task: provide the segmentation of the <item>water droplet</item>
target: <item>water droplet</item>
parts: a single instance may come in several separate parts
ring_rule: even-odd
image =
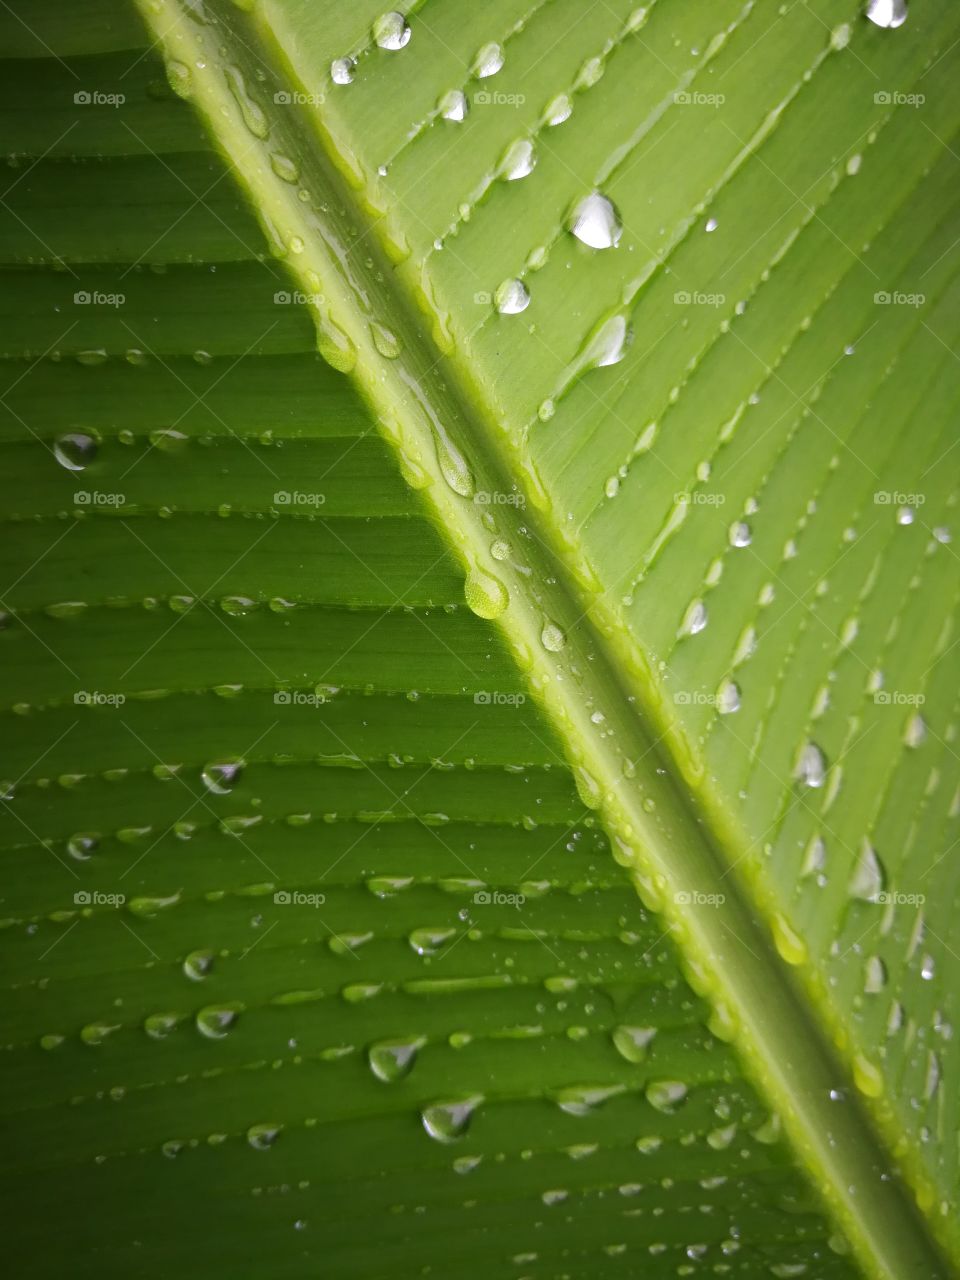
[[[790,965],[797,966],[804,964],[808,957],[807,947],[803,939],[782,914],[777,913],[772,917],[771,926],[775,944],[778,952],[783,960]]]
[[[566,637],[562,629],[554,622],[546,620],[541,631],[541,642],[544,648],[550,652],[560,652],[566,644]]]
[[[656,1034],[657,1027],[619,1025],[614,1029],[612,1037],[615,1046],[623,1058],[632,1063],[639,1063],[645,1061],[649,1046]]]
[[[561,94],[554,98],[547,106],[543,115],[543,122],[550,127],[557,127],[571,117],[573,104],[568,94]]]
[[[175,94],[184,99],[188,99],[192,91],[192,79],[189,67],[178,60],[168,60],[165,65],[167,80]]]
[[[585,1116],[612,1097],[622,1094],[626,1086],[618,1084],[607,1086],[569,1086],[554,1091],[551,1096],[562,1111],[575,1116]]]
[[[687,1086],[682,1082],[674,1080],[652,1081],[645,1090],[645,1095],[648,1102],[659,1111],[670,1113],[685,1100],[687,1093]]]
[[[853,896],[866,901],[874,901],[883,890],[884,876],[882,865],[875,850],[868,840],[864,838],[861,845],[857,861],[848,886],[849,893]]]
[[[907,0],[869,0],[866,11],[866,17],[877,26],[887,29],[894,29],[900,26],[906,21],[908,14]]]
[[[76,833],[67,840],[66,847],[67,852],[70,856],[79,861],[87,861],[99,846],[99,835],[92,833]]]
[[[928,954],[923,957],[921,968],[921,976],[924,981],[931,981],[935,976],[935,963],[933,957]]]
[[[339,85],[346,85],[353,82],[356,63],[352,57],[343,57],[334,60],[331,64],[330,71],[332,81]]]
[[[498,43],[488,43],[481,47],[474,58],[471,68],[472,75],[477,78],[487,78],[499,72],[504,64],[505,57],[503,48]]]
[[[805,786],[812,788],[819,788],[823,786],[826,776],[826,760],[820,748],[815,743],[809,742],[804,745],[799,757],[794,772],[794,777]]]
[[[393,51],[402,49],[409,43],[411,36],[411,30],[403,15],[397,11],[390,11],[375,20],[373,26],[373,37],[376,44],[384,50]]]
[[[203,981],[213,969],[214,953],[211,949],[193,951],[184,959],[183,970],[186,976],[194,981]]]
[[[426,1041],[420,1038],[379,1041],[368,1048],[368,1061],[373,1074],[382,1081],[390,1083],[407,1075],[412,1068],[419,1050]]]
[[[876,994],[882,991],[886,984],[887,978],[887,972],[885,964],[879,956],[873,955],[867,959],[865,966],[864,991],[868,994]]]
[[[235,785],[242,771],[244,762],[237,760],[212,763],[204,767],[201,776],[204,784],[210,792],[216,795],[226,795],[230,793]]]
[[[915,512],[913,508],[908,506],[900,506],[896,512],[896,522],[902,526],[908,526],[913,524],[915,519]]]
[[[379,322],[373,321],[370,324],[370,332],[376,349],[380,355],[387,359],[397,359],[402,352],[402,344],[394,332]]]
[[[518,314],[525,310],[530,301],[530,295],[523,282],[515,277],[503,281],[498,287],[494,296],[494,301],[497,311],[503,314]]]
[[[689,606],[684,616],[678,633],[680,636],[695,635],[704,630],[708,621],[708,616],[705,604],[702,600],[696,599]]]
[[[707,233],[711,233],[716,230],[719,224],[715,217],[710,217],[705,224],[704,228]]]
[[[862,1054],[858,1052],[853,1059],[853,1068],[854,1082],[861,1093],[870,1098],[879,1098],[883,1092],[883,1076],[879,1068]]]
[[[242,72],[235,66],[226,66],[223,71],[233,98],[236,102],[245,125],[256,138],[265,139],[269,133],[269,127],[265,113],[260,106],[249,94]]]
[[[449,488],[458,495],[467,498],[473,497],[475,487],[472,473],[466,460],[444,430],[433,423],[433,434],[437,459],[442,475]]]
[[[598,192],[592,192],[578,203],[568,221],[568,228],[576,238],[590,247],[597,249],[607,249],[618,245],[622,232],[622,225],[619,214],[610,200]]]
[[[273,171],[281,180],[292,184],[298,181],[300,174],[299,166],[289,157],[281,152],[273,152],[270,156],[270,161]]]
[[[921,714],[914,714],[907,723],[904,735],[904,742],[907,747],[915,749],[923,745],[927,738],[927,726]]]
[[[237,1004],[218,1006],[209,1006],[202,1009],[196,1015],[195,1022],[198,1030],[208,1039],[223,1039],[235,1024],[244,1006]]]
[[[423,927],[412,930],[408,937],[409,944],[419,956],[435,956],[447,942],[456,935],[456,929],[447,927]]]
[[[98,450],[98,444],[92,436],[79,432],[72,432],[58,436],[54,442],[53,453],[60,465],[69,470],[76,472],[84,470],[96,457]]]
[[[470,1124],[473,1114],[483,1100],[482,1095],[473,1095],[457,1100],[438,1102],[425,1107],[421,1112],[421,1119],[425,1130],[435,1140],[447,1143],[455,1141],[464,1135]]]
[[[718,690],[716,706],[719,714],[724,715],[736,713],[741,707],[741,695],[739,687],[734,681],[728,679],[723,682]]]
[[[452,90],[444,94],[440,101],[438,108],[442,117],[453,122],[462,122],[468,113],[468,101],[464,93],[460,90]]]
[[[516,141],[509,145],[501,158],[497,168],[497,175],[506,181],[513,181],[521,179],[529,175],[533,170],[536,164],[536,156],[532,142],[526,138]]]
[[[268,1150],[275,1142],[282,1126],[278,1124],[268,1124],[262,1123],[250,1127],[247,1131],[246,1135],[249,1145],[255,1149],[261,1151]]]
[[[471,611],[479,617],[486,619],[493,619],[499,617],[509,605],[509,596],[506,586],[496,577],[482,568],[476,567],[468,573],[464,587],[466,602]]]
[[[731,524],[728,535],[729,542],[732,547],[740,548],[745,547],[750,545],[752,536],[750,527],[746,522],[739,521]]]
[[[627,316],[622,313],[617,313],[602,321],[587,338],[569,371],[568,379],[578,375],[588,369],[605,367],[619,363],[624,357],[631,335]]]

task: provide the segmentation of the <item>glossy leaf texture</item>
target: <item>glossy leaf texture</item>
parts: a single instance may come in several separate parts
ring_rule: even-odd
[[[99,0],[83,9],[51,0],[0,10],[7,173],[0,205],[3,579],[4,1196],[13,1220],[10,1258],[24,1274],[577,1277],[951,1275],[958,1173],[953,915],[956,904],[956,467],[958,17],[946,0],[914,5],[902,25],[880,5],[735,3],[428,0],[394,9],[283,0]]]

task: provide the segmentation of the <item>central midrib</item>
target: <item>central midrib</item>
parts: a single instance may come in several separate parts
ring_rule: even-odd
[[[831,1090],[856,1095],[755,914],[742,884],[734,884],[689,791],[677,779],[685,771],[660,751],[609,640],[589,616],[581,588],[558,554],[540,512],[499,505],[495,533],[481,519],[485,509],[469,500],[466,474],[436,456],[437,429],[468,459],[474,490],[509,493],[515,484],[482,408],[454,365],[421,335],[423,318],[406,295],[379,282],[393,275],[374,228],[342,177],[331,143],[298,106],[270,111],[274,90],[291,82],[292,74],[270,33],[256,31],[251,18],[219,0],[208,7],[220,20],[207,28],[183,13],[178,0],[139,0],[147,22],[169,57],[189,69],[194,103],[228,158],[273,241],[280,232],[303,246],[287,260],[305,293],[324,297],[315,309],[321,347],[336,366],[351,371],[409,477],[421,473],[430,479],[423,495],[471,581],[501,580],[510,602],[497,620],[528,682],[567,747],[584,804],[600,809],[619,861],[627,866],[645,902],[665,915],[674,938],[688,958],[689,979],[718,1009],[717,1032],[734,1037],[753,1076],[784,1121],[785,1128],[868,1271],[876,1276],[947,1275],[925,1225],[898,1180],[878,1177],[891,1164],[859,1102],[831,1103]],[[249,68],[253,46],[260,62],[285,66],[272,83],[249,79],[268,128],[250,131],[224,70]],[[381,356],[370,324],[379,323],[405,339],[397,359]],[[277,176],[269,157],[278,152],[299,157],[302,174],[295,187]],[[520,550],[523,572],[489,554],[495,536]],[[691,891],[724,898],[718,906],[682,908],[675,897]],[[540,643],[545,620],[556,624],[568,639],[558,652]],[[481,616],[492,616],[488,592],[481,592]],[[312,193],[306,204],[297,196],[298,186]],[[443,477],[454,470],[457,493]],[[590,718],[602,707],[602,728]],[[322,222],[312,206],[326,206]]]

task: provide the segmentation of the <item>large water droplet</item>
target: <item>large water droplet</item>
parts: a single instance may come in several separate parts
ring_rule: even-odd
[[[439,104],[439,110],[442,117],[453,122],[462,122],[468,113],[469,108],[467,98],[461,90],[452,90],[443,95]]]
[[[740,710],[741,700],[741,695],[739,687],[734,681],[728,679],[723,682],[718,690],[716,706],[719,713],[723,715],[732,714]]]
[[[351,57],[343,57],[334,60],[331,64],[330,73],[334,84],[343,85],[349,84],[353,81],[356,63]]]
[[[225,761],[209,764],[203,768],[201,776],[204,784],[211,793],[217,795],[226,795],[230,793],[235,785],[243,769],[243,761]]]
[[[568,221],[568,228],[581,242],[595,249],[607,249],[618,245],[622,232],[622,225],[618,212],[610,200],[598,192],[592,192],[578,203]]]
[[[464,587],[466,603],[473,613],[484,619],[493,619],[499,617],[509,605],[509,595],[506,587],[496,576],[476,566],[467,576]]]
[[[395,51],[403,48],[409,43],[411,36],[411,30],[403,15],[397,11],[390,11],[375,20],[373,26],[373,37],[375,42],[380,48],[391,51]]]
[[[687,1094],[687,1086],[683,1082],[674,1080],[652,1081],[646,1088],[645,1095],[648,1102],[659,1111],[670,1113],[683,1102]]]
[[[532,142],[527,139],[522,139],[509,144],[500,161],[497,170],[498,176],[508,181],[513,181],[521,179],[529,175],[535,166],[536,162],[536,156]]]
[[[97,441],[91,436],[81,432],[69,432],[57,437],[53,445],[54,455],[61,466],[71,471],[82,471],[94,460],[98,451]]]
[[[424,1108],[421,1113],[421,1119],[425,1130],[435,1140],[447,1143],[455,1141],[464,1135],[468,1128],[473,1114],[483,1100],[482,1095],[472,1095],[461,1099],[434,1103]]]
[[[269,126],[265,113],[258,103],[250,96],[242,72],[236,66],[228,66],[223,69],[228,86],[240,111],[244,123],[249,131],[257,138],[264,139],[268,136]]]
[[[408,937],[409,944],[419,956],[432,956],[437,954],[448,941],[455,936],[456,929],[447,927],[423,927],[412,930]]]
[[[195,1021],[197,1028],[207,1039],[221,1039],[225,1037],[236,1022],[242,1009],[240,1004],[211,1006],[202,1009],[197,1013]]]
[[[553,652],[560,652],[566,644],[566,636],[560,627],[552,621],[546,620],[541,631],[541,642],[546,650]]]
[[[891,29],[899,27],[906,21],[908,14],[907,0],[869,0],[866,11],[866,17],[876,25],[882,28]]]
[[[498,43],[488,43],[481,47],[475,57],[471,67],[472,75],[477,78],[486,78],[495,74],[500,71],[504,64],[504,50]]]
[[[704,630],[708,621],[708,617],[706,607],[702,600],[697,599],[692,602],[686,611],[679,630],[679,635],[683,636],[690,635],[695,635]]]
[[[282,1126],[278,1124],[261,1123],[250,1127],[247,1131],[246,1137],[250,1146],[257,1150],[268,1150],[275,1142]]]

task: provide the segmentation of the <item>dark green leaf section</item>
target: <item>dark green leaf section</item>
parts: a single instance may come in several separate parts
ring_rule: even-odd
[[[418,1275],[664,1277],[700,1271],[849,1280],[853,1269],[730,1048],[708,1030],[709,1010],[685,982],[675,950],[614,859],[492,627],[464,610],[460,576],[345,380],[320,362],[304,311],[273,296],[287,290],[229,176],[200,139],[187,108],[158,89],[164,74],[124,4],[4,7],[3,125],[13,165],[3,195],[2,435],[3,605],[1,882],[3,887],[3,1191],[10,1273],[37,1276],[405,1277]],[[121,107],[83,105],[66,139],[75,85],[128,95]]]

